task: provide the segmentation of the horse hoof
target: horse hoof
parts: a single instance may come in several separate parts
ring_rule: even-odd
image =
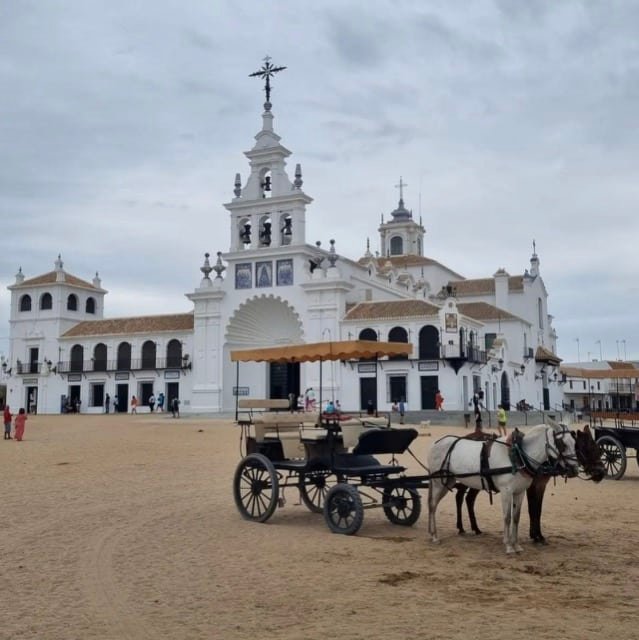
[[[514,548],[512,546],[508,546],[506,549],[506,554],[509,555],[514,554],[515,552]]]
[[[521,553],[523,552],[523,548],[519,545],[518,544],[515,548],[515,552],[517,553]]]
[[[462,536],[466,534],[465,530],[461,529],[463,530],[458,530],[458,535]]]
[[[440,544],[440,540],[438,538],[434,537],[432,538],[431,539],[431,543],[434,544]]]
[[[482,531],[478,529],[475,529],[474,531],[475,535],[482,535]]]

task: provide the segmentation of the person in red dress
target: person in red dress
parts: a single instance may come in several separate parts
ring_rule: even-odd
[[[25,427],[25,423],[27,419],[27,416],[24,408],[20,408],[19,412],[15,419],[15,437],[16,441],[22,441],[24,433]]]

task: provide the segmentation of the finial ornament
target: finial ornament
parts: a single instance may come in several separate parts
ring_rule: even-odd
[[[533,254],[536,254],[536,242],[533,238],[533,243],[532,241],[533,247]]]
[[[234,185],[234,195],[238,198],[240,197],[242,192],[241,179],[240,173],[236,173]]]
[[[208,280],[210,279],[209,275],[213,269],[210,265],[209,260],[209,256],[211,255],[207,252],[206,254],[205,252],[205,260],[203,265],[200,269],[203,274],[204,274],[204,279]]]
[[[330,242],[330,246],[328,258],[329,263],[331,268],[335,267],[335,263],[336,263],[338,259],[338,255],[336,254],[335,247],[335,240],[331,238]]]
[[[301,189],[303,183],[301,166],[300,162],[296,164],[295,174],[294,187],[297,189]]]
[[[266,95],[265,110],[269,111],[271,107],[270,96],[271,88],[270,79],[274,74],[286,69],[287,67],[284,66],[276,67],[271,63],[271,57],[267,55],[263,60],[264,63],[261,69],[253,73],[249,74],[249,77],[258,77],[265,80],[265,85],[264,89]]]
[[[223,265],[221,255],[222,257],[222,252],[218,250],[217,255],[217,260],[215,265],[213,269],[216,273],[216,280],[223,280],[222,274],[227,268]]]

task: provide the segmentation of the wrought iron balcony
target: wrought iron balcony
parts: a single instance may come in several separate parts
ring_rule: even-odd
[[[39,374],[42,372],[43,363],[36,363],[38,362],[30,363],[23,363],[19,361],[16,364],[16,373],[20,375]]]
[[[134,371],[154,371],[168,369],[191,369],[191,363],[188,358],[180,357],[174,357],[170,358],[149,358],[135,359],[121,358],[117,360],[105,360],[65,361],[57,363],[57,373],[82,373],[105,372]]]
[[[442,344],[440,348],[440,355],[442,359],[449,361],[451,365],[457,373],[463,364],[467,362],[473,364],[486,364],[487,360],[487,352],[470,343],[459,345]]]

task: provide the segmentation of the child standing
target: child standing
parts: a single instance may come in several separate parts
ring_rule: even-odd
[[[4,439],[12,439],[10,434],[11,432],[11,427],[12,415],[10,411],[10,408],[7,404],[4,409],[3,415],[4,427]]]
[[[24,433],[25,427],[25,423],[27,419],[27,416],[24,408],[20,408],[19,413],[15,419],[15,437],[16,441],[22,441]]]

